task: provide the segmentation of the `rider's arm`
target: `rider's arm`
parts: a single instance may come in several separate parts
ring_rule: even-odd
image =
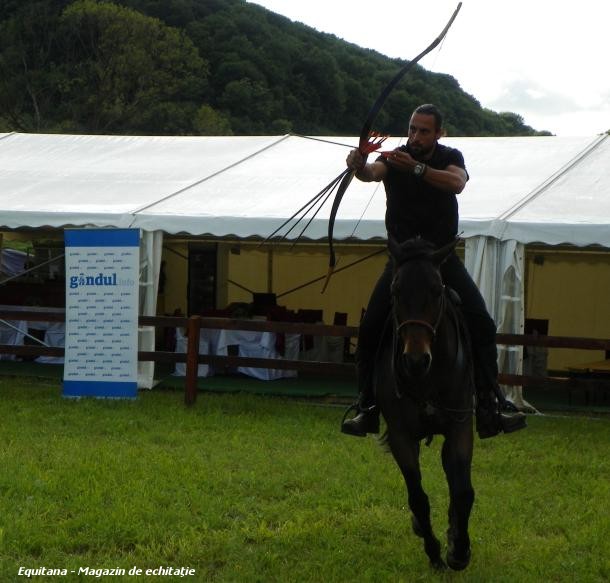
[[[377,161],[370,163],[366,163],[364,158],[359,151],[356,149],[351,151],[346,160],[347,165],[350,169],[355,170],[355,177],[364,182],[381,181],[386,175],[388,168],[382,161]]]
[[[462,192],[466,184],[468,178],[465,170],[457,166],[451,165],[442,170],[427,167],[422,180],[437,188],[442,191],[454,194],[458,194]]]
[[[391,166],[400,172],[415,173],[416,167],[424,164],[424,172],[419,179],[442,191],[453,194],[457,194],[461,193],[465,186],[468,179],[468,175],[462,167],[452,164],[443,169],[439,169],[433,168],[415,159],[407,152],[396,150],[387,155],[386,160],[387,164]]]

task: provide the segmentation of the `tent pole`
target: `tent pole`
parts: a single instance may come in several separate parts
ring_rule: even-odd
[[[269,248],[267,256],[267,293],[273,293],[273,250]]]

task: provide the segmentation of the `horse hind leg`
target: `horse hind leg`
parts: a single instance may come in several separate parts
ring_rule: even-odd
[[[438,570],[447,567],[441,557],[441,546],[433,531],[430,518],[430,506],[428,497],[422,487],[419,463],[419,446],[418,442],[404,439],[396,440],[389,431],[388,438],[388,444],[395,460],[400,469],[406,484],[408,496],[408,504],[412,514],[411,518],[413,530],[416,535],[423,539],[425,552],[429,559],[432,566]]]

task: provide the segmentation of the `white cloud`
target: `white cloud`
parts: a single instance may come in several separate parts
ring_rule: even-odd
[[[573,111],[584,109],[576,100],[569,96],[547,89],[533,81],[525,79],[522,79],[513,81],[505,86],[501,94],[495,99],[490,102],[490,108],[514,111],[523,109],[532,112],[546,113],[546,115],[559,114],[565,111]]]

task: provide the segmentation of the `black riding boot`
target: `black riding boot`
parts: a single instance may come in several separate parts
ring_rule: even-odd
[[[526,417],[524,413],[518,411],[514,405],[505,399],[501,392],[500,388],[496,385],[494,390],[482,392],[477,389],[476,424],[477,433],[481,439],[489,438],[499,434],[500,432],[509,433],[526,428]]]
[[[359,396],[357,402],[349,407],[344,415],[341,426],[341,431],[346,434],[355,436],[364,437],[369,433],[379,433],[379,411],[375,399],[372,378],[372,371],[368,362],[360,360],[357,367],[358,373]],[[357,411],[356,415],[352,418],[346,419],[351,411]]]
[[[374,354],[369,351],[365,350],[359,345],[356,355],[357,363],[357,379],[359,394],[357,402],[350,406],[345,413],[341,425],[341,431],[346,434],[360,437],[364,437],[369,433],[379,433],[379,410],[376,402],[374,390],[373,372],[374,362]],[[347,419],[348,415],[353,411],[357,412],[353,418]]]
[[[362,437],[364,437],[369,433],[378,433],[380,424],[379,419],[379,410],[375,403],[364,405],[369,402],[365,395],[361,393],[357,403],[349,407],[344,416],[341,427],[341,431],[346,434]],[[350,419],[346,419],[347,415],[353,410],[357,411],[356,416]]]

